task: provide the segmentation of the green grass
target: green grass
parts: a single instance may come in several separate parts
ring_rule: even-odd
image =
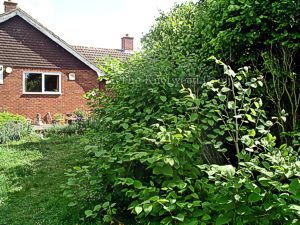
[[[66,183],[67,179],[64,174],[65,170],[77,165],[80,165],[84,159],[85,153],[83,149],[78,136],[70,136],[60,137],[56,136],[42,140],[37,138],[20,142],[12,143],[8,145],[0,145],[0,225],[75,225],[78,218],[77,212],[72,211],[67,207],[68,201],[63,196],[63,191],[60,186]]]

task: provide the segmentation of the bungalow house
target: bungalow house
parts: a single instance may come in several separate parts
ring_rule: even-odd
[[[83,97],[84,93],[92,89],[101,87],[98,81],[98,76],[104,76],[104,74],[96,65],[96,58],[101,58],[108,55],[121,59],[125,59],[129,57],[133,49],[133,38],[127,36],[122,39],[122,49],[108,49],[92,48],[80,46],[72,46],[68,44],[44,26],[18,7],[16,3],[8,0],[4,2],[4,13],[0,15],[0,110],[6,110],[14,113],[23,115],[33,120],[38,114],[44,117],[49,113],[52,115],[59,113],[64,114],[72,112],[79,107],[87,109],[86,101]]]

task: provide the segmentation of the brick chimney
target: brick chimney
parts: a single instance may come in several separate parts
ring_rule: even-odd
[[[127,33],[126,36],[121,39],[122,46],[122,50],[126,50],[133,51],[133,43],[134,39],[133,37],[129,37],[129,36]]]
[[[18,3],[13,2],[10,0],[6,0],[8,1],[4,1],[4,12],[6,13],[16,9],[18,4]]]

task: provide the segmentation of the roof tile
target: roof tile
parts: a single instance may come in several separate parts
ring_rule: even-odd
[[[105,57],[109,56],[120,60],[126,60],[134,53],[130,51],[126,51],[118,49],[100,48],[91,47],[79,46],[72,46],[74,49],[76,51],[82,55],[88,60],[92,63],[95,64],[102,63]]]

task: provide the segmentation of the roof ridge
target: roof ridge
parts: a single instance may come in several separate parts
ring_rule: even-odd
[[[126,53],[126,51],[122,49],[110,48],[96,47],[90,46],[76,45],[72,45],[72,47],[73,47],[77,48],[75,47],[83,48],[98,49],[111,50],[124,51],[122,52]]]

